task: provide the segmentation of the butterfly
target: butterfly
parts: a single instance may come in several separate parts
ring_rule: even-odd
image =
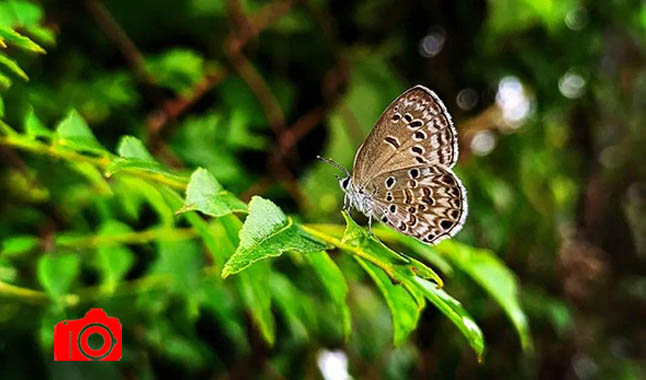
[[[434,92],[423,86],[417,85],[404,92],[385,109],[366,139],[355,154],[352,173],[331,159],[318,158],[344,171],[347,175],[342,178],[338,176],[339,184],[344,192],[344,209],[355,208],[367,216],[370,229],[374,217],[398,231],[428,244],[435,244],[454,235],[461,230],[468,212],[466,191],[461,182],[452,170],[458,159],[458,148],[457,133],[446,107]]]

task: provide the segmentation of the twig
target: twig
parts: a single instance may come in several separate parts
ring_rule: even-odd
[[[164,101],[161,107],[149,115],[147,121],[148,129],[152,140],[161,134],[163,128],[174,121],[226,77],[226,71],[222,69],[215,72],[207,73],[202,80],[195,85],[188,94],[179,96],[172,100]]]
[[[145,69],[143,57],[133,42],[117,22],[109,11],[101,1],[97,0],[86,0],[85,3],[88,10],[109,38],[113,41],[138,77],[142,81],[150,84],[154,84],[154,80]]]

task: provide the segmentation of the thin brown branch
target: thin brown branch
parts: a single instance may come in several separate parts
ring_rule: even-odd
[[[147,71],[144,64],[143,56],[139,50],[102,2],[98,0],[85,0],[86,7],[96,22],[117,47],[131,67],[137,76],[141,81],[149,84],[153,84],[154,80]]]
[[[206,94],[226,77],[226,71],[222,69],[211,73],[206,74],[202,80],[195,84],[188,94],[181,95],[174,99],[163,102],[160,108],[149,114],[147,121],[148,130],[151,135],[151,140],[156,136],[160,135],[165,126],[173,122]]]
[[[269,124],[275,135],[279,136],[285,130],[285,118],[281,108],[276,98],[264,79],[244,54],[235,50],[232,46],[232,41],[228,45],[225,49],[233,67],[247,84],[258,100],[261,106]]]

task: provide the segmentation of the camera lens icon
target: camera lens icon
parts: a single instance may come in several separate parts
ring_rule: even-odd
[[[117,343],[117,340],[109,328],[102,324],[98,323],[91,323],[82,328],[78,335],[78,339],[77,343],[80,351],[86,358],[93,360],[100,360],[108,356]],[[103,340],[103,345],[97,349],[92,348],[89,344],[89,337],[95,334],[101,336]]]

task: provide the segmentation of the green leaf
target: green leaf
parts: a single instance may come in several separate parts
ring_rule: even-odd
[[[97,249],[96,256],[96,264],[101,275],[101,284],[104,289],[109,292],[113,292],[118,284],[123,278],[134,263],[134,256],[133,252],[122,244],[109,243],[100,245]],[[131,230],[126,224],[111,220],[102,225],[98,232],[98,236],[104,238],[108,238],[113,235],[131,232]]]
[[[193,51],[186,49],[174,49],[151,58],[146,58],[146,68],[155,78],[160,85],[170,88],[178,93],[183,93],[189,91],[204,75],[204,58]]]
[[[412,297],[417,300],[422,294],[453,322],[464,335],[480,360],[484,349],[484,339],[481,331],[478,326],[461,304],[433,283],[419,276],[425,273],[427,268],[421,271],[420,263],[408,258],[409,263],[405,264],[392,252],[387,252],[388,248],[356,224],[345,212],[344,214],[347,223],[346,232],[341,242],[340,248],[348,250],[358,257],[377,266],[387,274],[391,282],[401,283],[409,292]],[[431,276],[427,278],[436,278]]]
[[[222,274],[223,278],[242,271],[255,262],[271,257],[276,257],[287,251],[292,251],[300,253],[309,253],[321,251],[330,247],[320,242],[296,225],[291,218],[286,217],[279,207],[272,202],[254,195],[249,205],[249,215],[245,221],[239,233],[240,243],[234,253],[225,265]]]
[[[117,150],[118,155],[123,158],[134,159],[138,159],[143,161],[147,161],[156,162],[152,155],[150,154],[141,140],[135,137],[126,135],[122,137],[118,145]]]
[[[501,306],[517,330],[523,350],[527,351],[532,349],[532,341],[527,318],[520,305],[519,298],[518,283],[514,274],[493,252],[483,249],[478,249],[452,241],[446,241],[435,247],[441,252],[457,266],[487,291]]]
[[[411,237],[402,234],[392,229],[382,226],[378,226],[373,229],[376,235],[385,240],[398,242],[410,249],[419,257],[423,258],[436,267],[443,273],[447,275],[451,275],[453,271],[450,263],[430,246]]]
[[[370,276],[382,293],[391,312],[394,333],[393,340],[396,347],[406,340],[409,335],[416,327],[422,310],[424,306],[423,298],[420,300],[413,297],[409,291],[401,284],[395,285],[388,276],[384,272],[374,265],[355,256],[354,258]]]
[[[46,127],[40,120],[35,113],[32,107],[29,107],[24,119],[24,129],[27,134],[31,136],[38,137],[44,137],[48,138],[52,136],[53,132]]]
[[[0,3],[0,25],[12,27],[22,27],[28,25],[33,25],[39,23],[42,18],[42,9],[37,5],[27,1],[15,0],[10,0]]]
[[[348,291],[348,286],[346,280],[341,271],[332,258],[325,252],[317,252],[305,255],[306,259],[314,269],[324,287],[337,308],[341,317],[343,329],[343,333],[346,340],[349,338],[351,331],[351,317],[350,310],[347,304],[346,299]]]
[[[222,286],[221,280],[216,276],[210,276],[205,278],[201,287],[204,294],[203,300],[201,306],[212,312],[218,324],[222,327],[221,331],[229,337],[236,347],[237,352],[243,355],[248,354],[250,350],[248,341],[246,337],[246,331],[245,323],[240,306],[239,297],[231,288]]]
[[[14,266],[8,259],[4,257],[0,257],[0,281],[10,283],[15,281],[18,271]]]
[[[193,212],[188,212],[183,214],[187,221],[196,229],[204,244],[212,255],[213,259],[213,267],[217,268],[221,268],[236,248],[230,244],[223,226],[215,221],[209,224],[204,219]],[[177,192],[166,187],[162,187],[161,191],[171,208],[176,209],[182,206],[183,201]]]
[[[61,145],[70,147],[72,149],[79,151],[85,151],[102,154],[106,154],[106,150],[101,145],[96,138],[85,121],[77,111],[71,109],[66,118],[59,123],[56,129],[57,142]]]
[[[5,66],[8,70],[12,72],[21,78],[26,81],[29,81],[29,77],[27,75],[19,66],[16,61],[2,54],[0,54],[0,65],[1,65]]]
[[[24,36],[12,29],[6,26],[0,26],[0,39],[4,41],[7,44],[15,46],[32,52],[44,54],[45,50],[37,44],[27,37]]]
[[[69,289],[72,283],[78,275],[80,270],[80,260],[77,254],[70,253],[60,253],[56,254],[46,254],[40,257],[37,264],[37,276],[41,285],[51,297],[56,299],[64,296]]]
[[[183,213],[189,211],[197,210],[203,213],[214,217],[218,217],[235,212],[247,212],[247,205],[231,193],[223,189],[223,188],[213,175],[203,168],[198,168],[192,175],[186,191],[186,200],[184,206],[176,213]]]
[[[199,280],[203,263],[203,257],[195,241],[187,240],[179,241],[162,241],[158,242],[158,258],[154,264],[152,270],[152,274],[168,274],[172,276],[174,280],[174,289],[179,293],[189,297],[194,294],[199,284]]]
[[[443,286],[443,282],[440,276],[424,264],[412,258],[400,254],[392,250],[361,227],[352,219],[348,213],[344,211],[343,215],[346,222],[346,228],[341,242],[349,245],[358,248],[363,255],[363,258],[379,266],[386,271],[391,278],[396,281],[401,281],[402,277],[408,277],[413,275],[417,275],[427,279],[432,279],[437,283],[439,288]]]
[[[476,353],[479,361],[482,361],[482,357],[484,350],[484,337],[481,330],[475,321],[462,305],[462,304],[443,290],[436,287],[433,283],[418,277],[405,281],[405,285],[410,288],[416,288],[447,317],[453,322],[467,339],[470,345]]]
[[[260,262],[239,274],[237,281],[238,288],[244,301],[252,312],[252,316],[257,324],[264,339],[272,346],[275,342],[275,324],[273,315],[271,311],[272,297],[269,285],[270,268],[267,262]]]
[[[493,40],[501,34],[510,33],[518,33],[538,25],[546,27],[550,32],[565,27],[563,21],[568,11],[576,8],[577,2],[570,0],[544,0],[540,1],[530,0],[496,0],[491,2],[490,15],[487,19],[487,27],[489,34],[488,38]]]
[[[106,170],[106,176],[110,176],[121,171],[135,172],[140,171],[148,172],[157,174],[174,181],[185,183],[186,179],[185,177],[174,173],[158,162],[153,157],[147,150],[142,142],[137,138],[130,136],[123,136],[118,146],[117,151],[120,157],[114,159]]]
[[[5,89],[9,88],[10,87],[12,83],[11,79],[6,76],[2,73],[0,71],[0,88]]]
[[[268,285],[270,268],[267,262],[260,262],[255,265],[240,273],[236,278],[236,283],[243,300],[250,312],[253,319],[257,325],[264,339],[272,346],[275,341],[275,323],[273,315],[271,311],[272,297]],[[238,235],[241,228],[241,223],[234,215],[230,214],[218,219],[225,231],[229,242],[232,247],[239,246],[239,239]]]
[[[39,245],[39,241],[38,237],[30,235],[21,235],[19,236],[13,236],[5,239],[1,241],[2,250],[0,251],[0,255],[7,257],[16,257],[24,254],[34,249]]]
[[[316,322],[316,306],[313,300],[309,296],[292,284],[287,277],[275,271],[270,272],[269,286],[278,307],[283,314],[291,331],[293,332],[295,336],[303,340],[307,340],[309,336],[309,332],[316,332],[317,327]]]

